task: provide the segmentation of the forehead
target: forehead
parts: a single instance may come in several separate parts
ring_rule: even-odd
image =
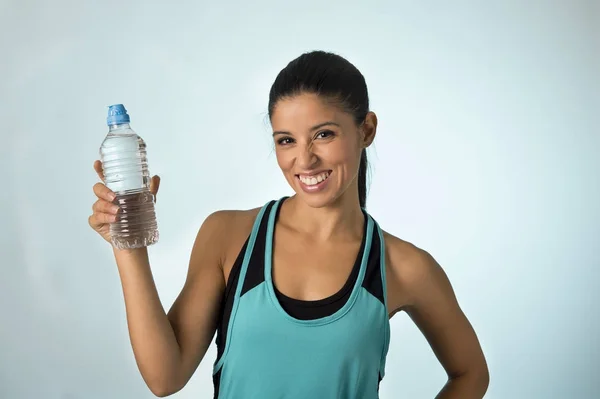
[[[332,121],[342,125],[347,123],[352,120],[350,115],[343,111],[338,107],[325,101],[316,94],[306,93],[287,98],[280,99],[275,106],[271,118],[271,122],[273,130],[300,131],[312,128],[311,127],[326,121]]]

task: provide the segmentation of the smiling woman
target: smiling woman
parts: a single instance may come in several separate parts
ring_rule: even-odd
[[[335,54],[319,51],[315,51],[293,60],[277,77],[271,89],[269,99],[269,113],[277,144],[277,155],[278,161],[289,183],[294,187],[285,171],[285,162],[296,155],[295,151],[283,156],[281,149],[282,145],[299,144],[308,150],[323,148],[339,166],[348,165],[340,171],[345,172],[346,182],[352,181],[348,177],[357,177],[359,205],[366,208],[366,180],[367,158],[366,149],[373,141],[377,125],[376,115],[369,111],[369,98],[365,79],[356,67],[343,58]],[[308,179],[314,177],[315,171],[301,171],[297,173],[301,188],[312,192],[321,190],[315,187],[312,191]],[[296,165],[297,169],[311,169],[311,162],[320,159],[320,154],[313,154],[309,152],[303,154],[299,161],[306,163]],[[333,146],[319,146],[319,143],[335,142]],[[294,125],[298,130],[294,132],[285,125]],[[307,177],[303,182],[303,174]],[[355,162],[358,158],[359,166]]]
[[[382,230],[366,209],[366,148],[372,144],[377,130],[377,117],[370,109],[365,79],[355,66],[340,56],[316,50],[294,59],[278,75],[270,91],[268,107],[279,166],[295,195],[274,200],[252,210],[215,212],[202,224],[192,251],[186,283],[167,316],[159,302],[146,249],[114,250],[124,292],[130,336],[138,367],[150,390],[162,397],[183,389],[201,361],[216,331],[217,354],[213,372],[215,398],[378,398],[390,340],[389,318],[399,311],[406,311],[424,334],[449,377],[438,398],[482,398],[488,386],[488,369],[476,335],[458,304],[446,275],[431,254]],[[94,188],[98,197],[90,223],[97,232],[104,231],[110,213],[118,212],[110,202],[111,192],[100,182]],[[157,193],[159,180],[155,176],[151,190]]]
[[[358,188],[357,172],[359,173],[358,162],[364,150],[374,136],[376,118],[372,112],[361,128],[357,127],[351,115],[329,102],[321,95],[310,93],[303,93],[287,99],[281,99],[271,113],[271,122],[275,132],[277,161],[288,182],[297,192],[314,194],[327,188],[328,197],[306,196],[312,206],[318,207],[337,198],[353,181]],[[366,165],[366,152],[362,157]],[[364,207],[365,197],[360,205]],[[360,183],[366,186],[366,180]],[[364,133],[370,133],[367,137]]]

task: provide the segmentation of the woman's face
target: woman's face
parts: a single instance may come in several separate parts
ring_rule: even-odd
[[[370,113],[365,124],[357,126],[352,115],[312,94],[307,93],[279,100],[275,105],[271,117],[277,160],[286,179],[297,195],[312,207],[322,207],[332,203],[347,191],[353,195],[358,195],[357,178],[359,167],[361,151],[373,141],[375,130],[373,124],[374,114]]]

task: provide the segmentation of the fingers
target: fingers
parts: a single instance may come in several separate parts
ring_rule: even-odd
[[[102,199],[106,201],[111,202],[116,198],[115,194],[102,183],[96,183],[93,187],[94,194],[100,199]]]
[[[115,215],[119,212],[119,206],[116,205],[110,202],[103,200],[98,200],[93,204],[92,209],[95,213],[103,213]]]
[[[156,198],[158,190],[159,190],[160,182],[160,177],[156,175],[152,177],[150,183],[150,191],[154,196],[154,200],[156,203]]]
[[[106,213],[93,213],[88,219],[89,224],[92,228],[97,229],[101,226],[107,224],[115,222],[117,216]]]
[[[102,163],[100,160],[96,160],[94,163],[94,169],[101,180],[104,181],[104,176],[103,172]]]
[[[104,199],[99,199],[92,205],[93,214],[89,217],[88,221],[91,226],[96,229],[105,224],[114,223],[117,219],[117,215],[119,211],[119,207],[111,202]]]
[[[98,198],[111,202],[115,200],[115,194],[102,183],[96,183],[94,186],[94,192]],[[161,178],[156,175],[151,178],[150,185],[150,191],[154,197],[154,201],[156,202],[157,193],[159,189]],[[104,176],[102,167],[102,163],[100,160],[96,160],[93,165],[96,172],[99,178],[104,182]]]
[[[110,190],[104,183],[96,183],[93,187],[93,191],[98,198],[103,199],[110,202],[114,201],[116,197],[115,193]],[[155,175],[151,178],[150,185],[150,192],[154,195],[155,199],[160,185],[160,177]]]

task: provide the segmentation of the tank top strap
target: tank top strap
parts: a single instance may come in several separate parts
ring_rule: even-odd
[[[274,203],[274,201],[270,201],[261,208],[254,222],[252,230],[248,239],[247,245],[241,267],[239,277],[235,291],[232,310],[231,311],[229,326],[226,338],[226,342],[231,342],[231,334],[232,328],[231,324],[235,321],[235,317],[239,306],[242,288],[243,287],[250,259],[254,251],[254,247],[257,239],[262,221],[267,209]],[[214,374],[221,368],[227,356],[229,345],[225,345],[225,350],[221,357],[214,366],[213,373]]]
[[[376,234],[378,234],[380,246],[380,265],[381,281],[383,292],[383,303],[385,311],[386,321],[384,324],[384,345],[380,363],[380,373],[379,380],[383,379],[385,375],[385,370],[386,360],[390,342],[390,333],[389,312],[387,296],[386,269],[386,259],[385,242],[383,232],[378,223],[375,221],[375,226]]]

